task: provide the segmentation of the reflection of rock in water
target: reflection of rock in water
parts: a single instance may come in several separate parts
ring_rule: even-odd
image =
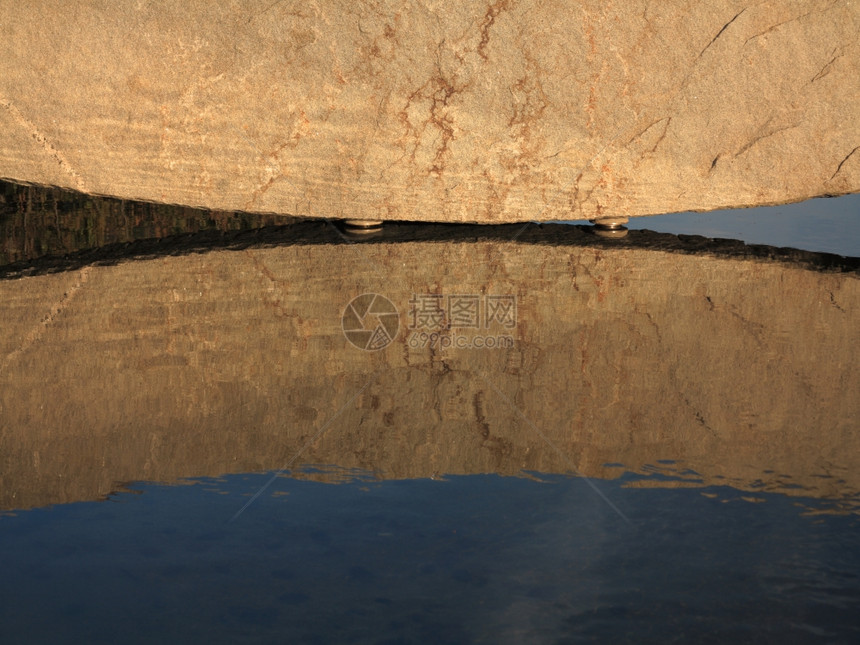
[[[69,191],[18,185],[0,180],[0,264],[7,264],[48,255],[60,255],[72,252],[176,234],[206,231],[235,231],[275,224],[287,224],[294,220],[290,217],[214,211],[93,197]]]
[[[0,507],[22,507],[100,497],[124,480],[158,480],[280,468],[310,442],[298,461],[372,470],[387,478],[424,477],[442,473],[578,472],[597,477],[616,477],[615,462],[637,471],[665,459],[691,480],[823,497],[854,495],[860,490],[857,357],[859,280],[851,273],[818,272],[782,263],[585,244],[543,245],[482,240],[472,241],[294,245],[169,256],[0,282]],[[516,323],[511,329],[496,321],[481,333],[513,335],[515,346],[502,349],[420,347],[408,330],[412,294],[452,296],[516,296]],[[345,338],[341,322],[346,303],[361,293],[382,293],[400,310],[400,330],[393,343],[378,351],[360,351]],[[456,332],[471,339],[476,331],[462,328]]]

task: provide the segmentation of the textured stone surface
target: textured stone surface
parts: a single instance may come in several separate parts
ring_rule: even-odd
[[[493,222],[626,216],[785,202],[860,190],[860,4],[851,0],[747,1],[624,1],[498,0],[494,2],[330,0],[236,1],[103,2],[76,0],[60,3],[1,0],[0,25],[0,177],[129,198],[217,208],[321,217]]]
[[[99,498],[124,481],[157,480],[283,468],[284,464],[319,463],[371,470],[384,478],[403,478],[465,473],[576,472],[595,477],[615,477],[623,471],[682,473],[687,485],[717,485],[847,501],[855,511],[860,487],[860,381],[858,376],[860,280],[856,274],[813,271],[787,264],[640,249],[486,241],[470,242],[416,241],[342,245],[302,243],[175,256],[169,247],[158,257],[0,282],[0,509]],[[441,336],[511,335],[513,347],[474,350],[425,344],[410,331],[412,294],[517,296],[514,328],[453,329]],[[350,345],[342,330],[342,314],[352,298],[369,291],[385,295],[400,311],[400,331],[387,347],[370,353]]]

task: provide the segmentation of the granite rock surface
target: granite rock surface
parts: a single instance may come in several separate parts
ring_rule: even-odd
[[[2,0],[0,28],[0,177],[125,198],[212,208],[318,217],[491,223],[641,215],[781,203],[860,190],[860,5],[850,0],[783,1],[507,0],[458,2],[434,0],[342,0],[103,2],[79,0],[57,3]]]

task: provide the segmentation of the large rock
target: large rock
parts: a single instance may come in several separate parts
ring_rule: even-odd
[[[214,3],[207,0],[123,3],[74,0],[55,4],[1,0],[0,25],[0,177],[127,198],[215,208],[325,217],[492,222],[627,216],[777,203],[860,190],[860,4],[846,1],[751,2],[747,0],[627,1],[498,0],[494,2],[330,0],[322,3],[294,0]]]

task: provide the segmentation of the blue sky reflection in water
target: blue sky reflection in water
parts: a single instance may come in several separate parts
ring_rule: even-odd
[[[597,483],[631,520],[628,525],[579,478],[559,476],[503,477],[491,475],[379,482],[358,473],[340,473],[352,481],[334,484],[281,477],[235,522],[228,521],[249,494],[268,481],[269,475],[236,475],[175,486],[140,484],[107,500],[27,511],[0,519],[4,586],[0,604],[5,643],[108,642],[498,643],[659,642],[852,643],[860,636],[856,609],[860,601],[860,517],[815,512],[827,508],[820,501],[763,493],[744,493],[728,487],[676,488],[637,486],[660,477],[627,476]]]
[[[664,233],[696,235],[712,238],[738,239],[750,244],[764,244],[777,247],[789,247],[823,253],[832,253],[845,256],[860,256],[860,193],[833,198],[820,198],[793,204],[745,209],[722,210],[704,213],[690,212],[632,218],[627,226],[631,230],[646,229]],[[588,223],[583,220],[570,223]]]

